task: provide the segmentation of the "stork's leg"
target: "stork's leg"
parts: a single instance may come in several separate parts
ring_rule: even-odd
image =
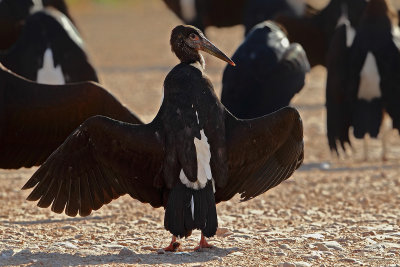
[[[382,138],[382,161],[387,161],[387,141],[390,130],[386,128],[387,129],[383,129]]]
[[[363,146],[364,150],[363,148],[364,152],[363,150],[364,154],[364,161],[368,161],[369,157],[368,154],[368,147],[369,135],[367,134],[363,139]]]
[[[213,246],[207,243],[207,242],[203,234],[204,233],[201,233],[201,237],[200,241],[199,246],[198,246],[193,250],[197,251],[203,248],[212,248]]]
[[[171,242],[169,246],[164,248],[164,251],[176,252],[179,248],[180,247],[180,243],[178,242],[176,242],[176,237],[174,236],[172,236],[172,238]]]

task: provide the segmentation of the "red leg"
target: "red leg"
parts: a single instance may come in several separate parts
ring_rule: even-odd
[[[200,246],[198,246],[193,250],[197,251],[203,248],[213,248],[213,246],[207,243],[207,242],[203,234],[201,234],[201,239],[199,245]]]
[[[180,247],[180,243],[178,242],[176,242],[176,237],[174,236],[172,236],[172,238],[171,242],[169,246],[164,248],[164,251],[176,252],[179,248]]]

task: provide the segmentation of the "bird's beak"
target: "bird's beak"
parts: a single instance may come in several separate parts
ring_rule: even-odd
[[[235,63],[227,56],[215,46],[207,39],[206,38],[202,38],[199,46],[199,50],[203,51],[212,55],[224,61],[233,66],[235,66]]]

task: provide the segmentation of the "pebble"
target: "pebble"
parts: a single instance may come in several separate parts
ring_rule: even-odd
[[[231,253],[230,252],[229,256],[243,256],[245,255],[241,252],[237,252],[239,251]]]
[[[355,259],[351,258],[344,258],[339,260],[342,262],[351,263],[361,264],[363,263]]]
[[[74,226],[68,225],[64,226],[62,226],[61,229],[66,230],[71,230],[78,231],[78,228]]]
[[[119,253],[118,255],[123,256],[131,256],[136,254],[135,252],[127,248],[122,248]]]
[[[301,237],[303,237],[308,239],[323,240],[325,238],[323,234],[317,233],[312,233],[310,234],[306,234]]]
[[[165,250],[161,248],[162,249],[157,250],[157,254],[165,254]]]
[[[323,242],[323,243],[326,247],[334,249],[339,251],[343,251],[344,250],[343,248],[338,242],[334,241],[325,241],[327,242]]]
[[[216,235],[219,237],[226,237],[233,234],[228,228],[220,227],[217,230]]]
[[[286,262],[278,264],[278,267],[295,267],[297,266],[293,263]]]
[[[291,250],[291,247],[289,245],[285,244],[281,244],[279,247],[279,248],[287,250]]]
[[[311,267],[312,265],[308,263],[304,262],[296,262],[294,263],[296,267]]]
[[[329,249],[325,244],[321,243],[317,243],[315,244],[317,249],[320,251],[328,251]]]

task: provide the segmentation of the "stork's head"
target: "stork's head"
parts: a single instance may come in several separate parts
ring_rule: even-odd
[[[202,57],[199,52],[200,50],[208,53],[224,61],[225,61],[231,65],[235,66],[235,63],[221,51],[208,40],[200,30],[195,27],[188,25],[179,25],[172,30],[170,42],[172,51],[174,52],[181,62],[189,63],[200,62],[203,66],[204,62]]]

